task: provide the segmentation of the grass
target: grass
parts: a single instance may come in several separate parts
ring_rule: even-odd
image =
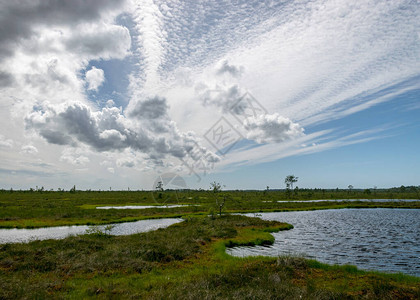
[[[420,299],[420,279],[402,274],[387,274],[360,271],[355,266],[333,266],[297,257],[284,256],[276,258],[265,257],[237,258],[226,254],[226,247],[245,245],[264,245],[273,243],[274,237],[269,233],[293,228],[288,224],[240,216],[206,217],[212,211],[216,211],[214,195],[205,191],[163,192],[161,198],[153,197],[152,192],[32,192],[0,191],[0,227],[7,228],[17,227],[26,228],[86,224],[90,225],[125,222],[145,219],[183,216],[186,221],[157,231],[127,236],[110,236],[99,231],[89,235],[70,237],[63,240],[36,241],[26,244],[12,244],[0,245],[0,299],[38,298],[42,299],[121,298],[149,298],[153,299],[196,298],[213,299],[217,298],[320,299],[399,299]],[[420,202],[305,202],[276,202],[287,197],[284,191],[230,191],[222,192],[228,199],[223,212],[259,212],[351,208],[420,208]],[[292,195],[293,200],[312,199],[371,198],[418,198],[417,191],[409,192],[396,189],[366,194],[362,191],[322,190],[301,191]],[[98,210],[96,206],[115,205],[151,205],[164,203],[171,204],[191,204],[196,205],[173,208],[153,208],[138,210]]]
[[[332,266],[301,258],[285,256],[276,258],[265,257],[238,258],[227,255],[225,251],[227,246],[269,244],[274,241],[270,232],[290,229],[292,225],[235,215],[211,218],[206,216],[187,217],[185,222],[151,232],[127,236],[111,236],[104,234],[83,235],[60,240],[37,241],[26,244],[12,244],[0,245],[0,299],[20,299],[24,298],[57,299],[110,298],[121,299],[138,298],[161,299],[214,299],[218,298],[273,299],[351,299],[355,298],[378,299],[419,299],[420,278],[397,274],[385,274],[361,271],[352,266]]]
[[[95,225],[125,222],[154,218],[179,217],[189,215],[207,215],[210,210],[219,211],[215,206],[214,194],[206,191],[184,191],[177,194],[171,191],[163,192],[162,198],[154,197],[152,192],[141,191],[91,192],[52,192],[6,191],[2,190],[0,194],[0,228],[31,228],[70,225]],[[300,210],[351,208],[375,208],[379,207],[394,208],[420,208],[420,200],[415,202],[403,202],[399,201],[382,203],[370,202],[276,202],[286,198],[286,193],[282,191],[230,191],[220,193],[228,197],[223,212],[266,212]],[[369,194],[361,192],[335,191],[312,190],[308,191],[301,191],[292,195],[294,200],[327,198],[331,199],[372,197],[379,198],[395,197],[416,199],[418,191],[408,192],[388,191]],[[163,208],[159,207],[137,210],[128,209],[124,210],[110,210],[96,209],[97,206],[116,205],[154,205],[163,203],[172,204],[193,204],[189,206],[170,208]]]

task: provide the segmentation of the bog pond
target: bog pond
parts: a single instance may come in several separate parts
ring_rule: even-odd
[[[88,230],[92,228],[103,231],[108,225],[94,226],[78,225],[76,226],[63,226],[32,229],[0,229],[0,244],[29,242],[33,240],[62,239],[72,235],[77,235],[86,234]],[[112,235],[127,235],[154,230],[167,227],[173,224],[181,222],[183,219],[168,218],[166,219],[154,219],[131,222],[112,224],[112,228],[108,233]]]
[[[376,209],[346,209],[266,213],[257,214],[260,218],[268,220],[275,220],[289,223],[293,225],[294,229],[272,234],[276,237],[274,244],[270,246],[242,247],[237,247],[226,250],[230,254],[236,256],[247,256],[262,255],[266,256],[291,255],[301,255],[307,258],[312,258],[325,263],[342,265],[347,264],[356,265],[359,269],[389,272],[400,272],[411,275],[420,276],[420,209],[388,209],[378,208]],[[254,217],[256,214],[246,214]]]

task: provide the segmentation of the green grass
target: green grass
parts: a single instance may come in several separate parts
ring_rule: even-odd
[[[210,210],[218,211],[215,202],[214,194],[206,191],[190,191],[177,192],[162,192],[162,198],[154,197],[152,192],[141,191],[135,192],[122,191],[116,192],[78,192],[74,193],[64,192],[20,192],[0,191],[0,228],[30,228],[69,225],[94,225],[134,221],[151,218],[157,218],[178,217],[188,215],[203,215],[208,214]],[[415,202],[389,202],[385,203],[367,202],[321,202],[317,203],[309,202],[275,202],[279,200],[284,200],[287,194],[283,191],[229,191],[220,193],[228,198],[224,208],[224,212],[266,212],[300,210],[351,208],[374,208],[378,207],[397,208],[420,208],[420,200]],[[293,195],[292,199],[312,199],[327,198],[331,196],[335,199],[344,198],[364,198],[368,197],[383,198],[391,197],[406,198],[417,198],[416,192],[377,192],[368,195],[362,192],[334,191],[311,190],[307,192],[303,191]],[[165,202],[169,204],[191,204],[195,206],[168,208],[152,208],[137,210],[110,210],[96,209],[97,206],[114,205],[157,205]]]
[[[264,257],[238,258],[226,255],[226,246],[268,244],[274,242],[270,232],[292,228],[288,224],[235,215],[212,218],[206,216],[188,217],[186,221],[156,231],[126,236],[112,236],[97,234],[72,237],[62,240],[37,241],[26,244],[14,244],[0,245],[0,299],[20,299],[24,298],[55,299],[113,298],[118,299],[140,298],[159,299],[228,299],[351,299],[355,298],[378,299],[419,299],[420,278],[397,274],[386,274],[360,271],[352,266],[331,266],[298,257],[285,256],[276,258]]]
[[[157,231],[127,236],[109,236],[105,234],[95,234],[72,237],[62,240],[37,241],[26,244],[14,244],[0,245],[0,299],[97,298],[148,298],[155,299],[196,298],[303,299],[350,299],[354,298],[375,299],[420,299],[420,279],[401,274],[386,274],[360,271],[355,266],[333,266],[297,257],[270,257],[236,258],[226,254],[226,247],[242,245],[263,245],[272,243],[274,239],[270,232],[291,229],[292,225],[240,216],[207,217],[210,211],[216,211],[214,194],[204,191],[164,192],[160,200],[149,192],[18,192],[0,191],[0,227],[7,228],[17,227],[28,228],[83,224],[105,224],[134,221],[143,219],[173,217],[184,217],[187,221]],[[223,212],[254,212],[354,208],[420,208],[420,201],[407,203],[398,201],[385,203],[357,202],[282,203],[276,201],[286,199],[285,191],[230,191],[219,194],[229,197]],[[412,192],[395,189],[367,194],[360,191],[314,190],[302,191],[293,195],[292,199],[391,198],[418,198],[417,191]],[[152,208],[141,210],[98,210],[96,206],[115,205],[155,205],[163,202],[177,204],[192,204],[197,206],[170,208]]]

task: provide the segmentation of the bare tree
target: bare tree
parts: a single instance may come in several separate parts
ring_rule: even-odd
[[[226,195],[223,195],[222,199],[219,199],[219,198],[218,194],[220,193],[222,189],[222,185],[219,183],[215,181],[210,184],[210,190],[213,194],[214,197],[216,201],[216,204],[219,210],[219,216],[223,215],[222,214],[222,210],[225,204],[226,200]]]
[[[158,181],[156,185],[155,189],[159,191],[163,191],[163,182],[162,181]]]
[[[293,189],[293,184],[298,181],[298,177],[297,177],[293,175],[288,175],[287,177],[286,175],[285,181],[286,187],[291,189],[292,191]]]

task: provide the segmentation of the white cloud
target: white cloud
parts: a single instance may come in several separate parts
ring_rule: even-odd
[[[292,156],[310,154],[329,150],[355,144],[368,142],[377,139],[385,138],[384,132],[385,128],[374,128],[376,129],[365,130],[350,134],[341,133],[339,139],[330,134],[334,131],[332,130],[325,130],[303,135],[295,139],[285,141],[281,143],[274,143],[264,144],[258,147],[243,150],[241,149],[235,151],[229,152],[225,158],[218,164],[218,171],[229,172],[236,168],[247,165],[253,165],[273,161]]]
[[[38,153],[38,149],[35,146],[31,145],[26,145],[21,147],[21,153],[28,154],[34,154]]]
[[[115,102],[111,99],[109,99],[108,101],[107,99],[106,106],[106,107],[110,108],[115,106]]]
[[[107,129],[99,133],[99,138],[105,140],[113,140],[116,142],[114,143],[119,143],[125,141],[127,137],[120,132],[114,129]]]
[[[73,148],[69,147],[64,149],[60,157],[60,161],[61,161],[74,165],[84,165],[90,162],[89,158],[87,157],[88,151],[85,150],[81,148]]]
[[[105,160],[103,162],[102,160],[99,164],[102,166],[105,166],[112,165],[112,162]]]
[[[0,9],[2,12],[2,17],[0,20],[0,28],[8,28],[0,33],[0,57],[9,55],[13,52],[13,48],[20,39],[29,39],[34,32],[34,29],[43,25],[52,26],[74,26],[81,23],[91,23],[106,16],[109,12],[121,9],[125,1],[117,1],[107,0],[98,2],[94,1],[89,2],[79,1],[69,3],[58,0],[53,0],[46,2],[34,2],[6,1],[0,3]]]
[[[234,77],[240,77],[244,71],[244,67],[240,66],[240,67],[230,64],[229,63],[227,60],[224,60],[220,68],[218,69],[216,74],[219,75],[228,74]]]
[[[240,88],[237,84],[227,85],[221,85],[217,84],[212,87],[208,87],[203,84],[201,85],[197,85],[196,88],[199,98],[202,102],[204,106],[215,106],[221,108],[222,113],[229,113],[234,105],[244,94],[245,90]],[[235,108],[240,110],[236,112],[241,113],[245,107],[240,106]]]
[[[368,1],[356,3],[342,0],[290,1],[245,1],[239,6],[230,1],[216,1],[204,5],[200,2],[158,1],[78,1],[69,4],[65,1],[4,1],[0,3],[0,27],[5,29],[0,32],[0,99],[1,107],[0,133],[17,139],[13,141],[0,135],[1,163],[13,161],[11,147],[33,143],[40,151],[37,155],[72,164],[93,166],[105,158],[109,163],[103,170],[114,165],[130,167],[124,171],[153,169],[157,164],[164,167],[195,147],[201,148],[200,134],[205,132],[224,114],[228,118],[233,103],[248,89],[270,113],[250,120],[245,126],[249,138],[261,143],[274,143],[236,152],[237,157],[243,160],[267,161],[281,158],[279,151],[292,155],[314,151],[310,145],[301,149],[296,145],[318,143],[317,151],[343,145],[350,141],[331,141],[334,137],[330,131],[322,136],[330,142],[324,144],[311,140],[315,133],[305,137],[296,121],[305,128],[367,109],[418,88],[419,64],[419,7],[414,1]],[[99,106],[110,96],[101,89],[105,76],[99,67],[86,70],[92,61],[102,62],[111,59],[124,59],[124,67],[129,63],[129,86],[124,103],[107,101],[105,109]],[[103,67],[110,82],[113,69]],[[136,153],[130,159],[124,160],[127,151]],[[222,163],[239,163],[234,159],[226,159]],[[238,113],[248,107],[237,106]],[[356,141],[370,140],[368,135]],[[72,166],[58,164],[66,170]],[[86,88],[99,93],[86,93]],[[76,149],[91,149],[85,152]]]
[[[131,40],[129,30],[125,27],[113,24],[102,24],[81,24],[74,30],[68,39],[64,40],[64,43],[67,49],[73,53],[92,59],[96,58],[109,59],[113,58],[116,59],[121,59],[130,54]]]
[[[0,134],[0,148],[6,148],[11,149],[13,146],[13,141],[10,139],[5,138],[4,136]]]
[[[293,122],[289,119],[279,115],[280,114],[266,114],[261,116],[248,118],[244,121],[244,126],[247,131],[247,139],[254,140],[259,143],[278,143],[283,141],[297,138],[303,136],[303,128],[299,126],[299,124]]]
[[[152,94],[156,91],[156,87],[159,83],[159,77],[158,70],[164,58],[165,42],[166,33],[163,24],[163,15],[159,8],[159,6],[151,0],[143,0],[133,4],[131,12],[136,25],[135,28],[138,34],[136,41],[138,46],[138,50],[141,51],[141,66],[145,75],[144,84],[144,88],[148,94]]]
[[[128,158],[120,158],[122,159],[117,159],[116,163],[118,167],[124,167],[131,168],[135,166],[136,164],[135,160]]]
[[[121,151],[127,149],[147,154],[149,158],[157,164],[162,164],[161,160],[168,156],[178,158],[183,158],[193,149],[205,152],[209,160],[216,161],[218,157],[199,145],[199,141],[193,133],[180,133],[176,126],[168,117],[165,110],[159,110],[160,119],[156,121],[153,107],[166,108],[165,99],[161,98],[152,98],[140,103],[141,106],[147,103],[148,111],[151,112],[152,120],[137,120],[129,119],[116,107],[105,107],[100,111],[93,111],[90,107],[78,102],[60,105],[53,105],[46,103],[26,116],[25,120],[26,128],[38,134],[51,144],[62,145],[69,145],[73,147],[84,145],[89,146],[92,150],[100,152],[109,151]]]
[[[105,80],[104,71],[95,67],[93,67],[88,71],[86,73],[86,81],[88,85],[88,90],[91,90],[98,91],[98,88],[102,85]]]

